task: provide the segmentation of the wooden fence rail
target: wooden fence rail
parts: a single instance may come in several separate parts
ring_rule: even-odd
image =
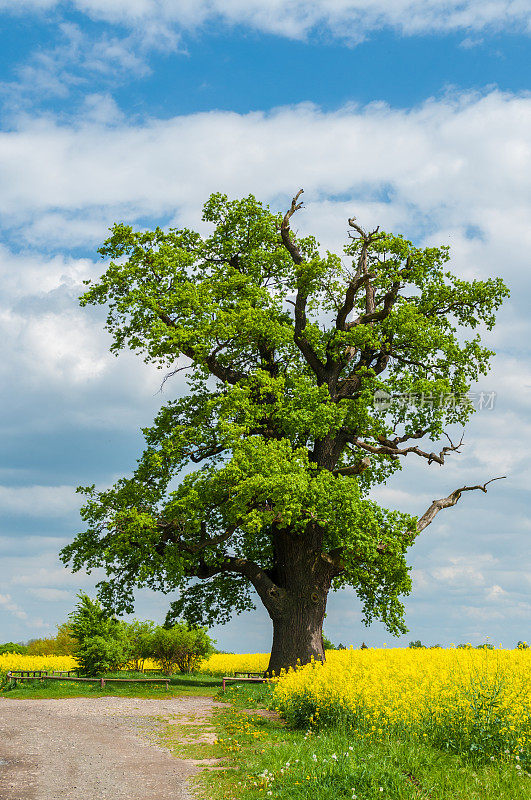
[[[166,678],[157,679],[155,678],[131,679],[119,678],[89,678],[79,677],[68,674],[44,674],[44,671],[15,671],[7,673],[7,678],[13,681],[16,687],[17,681],[36,680],[45,680],[87,682],[99,683],[102,689],[108,683],[164,683],[168,691],[170,679]],[[19,674],[23,672],[30,672],[34,674]]]

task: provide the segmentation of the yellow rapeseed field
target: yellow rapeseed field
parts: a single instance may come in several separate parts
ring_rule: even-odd
[[[203,661],[200,667],[200,672],[213,675],[232,675],[236,672],[264,672],[267,668],[270,657],[268,653],[240,654],[220,654],[212,655]]]
[[[326,663],[310,664],[284,675],[277,681],[275,691],[278,708],[295,724],[317,727],[344,724],[361,736],[383,738],[391,733],[414,735],[450,750],[495,758],[501,756],[529,763],[531,736],[531,650],[452,649],[380,649],[329,651]]]
[[[21,670],[30,671],[36,670],[59,671],[64,671],[75,670],[77,666],[76,660],[71,656],[57,656],[49,655],[45,656],[25,655],[20,655],[11,653],[0,654],[0,672],[15,671]]]
[[[28,655],[22,655],[11,653],[0,654],[0,673],[10,671],[35,671],[40,670],[45,671],[66,671],[75,670],[78,665],[76,659],[72,656],[60,656],[48,655],[44,656]],[[158,664],[149,658],[144,661],[144,669],[153,669],[157,668]]]

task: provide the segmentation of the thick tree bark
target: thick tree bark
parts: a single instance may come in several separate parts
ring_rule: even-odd
[[[269,665],[267,671],[268,675],[277,675],[284,669],[302,664],[309,663],[312,659],[321,661],[325,660],[322,634],[322,630],[326,604],[326,595],[319,597],[317,602],[305,604],[293,602],[287,614],[273,620],[273,640]]]
[[[281,670],[314,660],[324,660],[322,629],[325,614],[327,597],[334,571],[333,565],[322,557],[322,530],[316,524],[309,524],[304,534],[286,530],[277,530],[274,534],[274,566],[272,578],[282,591],[282,603],[268,609],[273,623],[273,644],[267,674],[279,674]]]

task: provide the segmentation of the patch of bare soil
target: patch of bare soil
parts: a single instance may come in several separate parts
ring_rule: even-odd
[[[157,731],[177,715],[180,724],[205,723],[204,736],[208,741],[212,738],[208,723],[214,708],[221,705],[206,697],[152,699],[106,697],[102,698],[73,698],[57,700],[0,700],[0,800],[187,800],[192,797],[188,781],[206,762],[175,757],[165,748],[155,742]]]

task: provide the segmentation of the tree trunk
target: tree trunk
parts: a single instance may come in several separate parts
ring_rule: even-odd
[[[293,600],[288,602],[289,610],[279,618],[273,618],[273,642],[267,675],[278,675],[282,669],[308,663],[313,659],[325,661],[322,633],[322,629],[326,605],[326,594],[319,593],[319,599],[314,592],[313,600],[309,603]]]
[[[323,530],[314,522],[308,524],[303,534],[286,528],[275,529],[273,537],[274,565],[270,576],[280,591],[265,604],[273,623],[273,642],[267,674],[278,674],[281,670],[307,663],[313,659],[323,661],[325,657],[322,636],[322,627],[325,614],[327,598],[333,574],[332,566],[322,555]]]

